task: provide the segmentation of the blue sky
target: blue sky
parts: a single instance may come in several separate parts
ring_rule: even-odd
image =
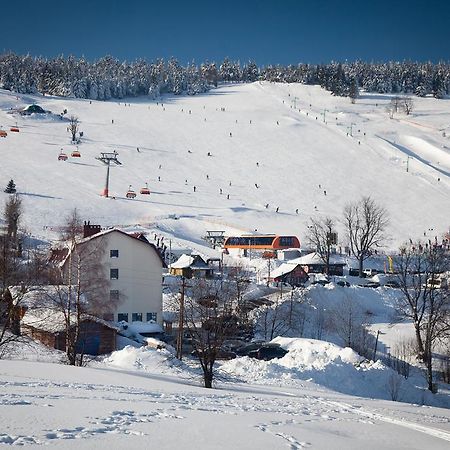
[[[90,60],[109,54],[121,60],[133,60],[140,57],[150,60],[174,56],[181,62],[221,61],[225,56],[245,62],[251,59],[261,65],[272,64],[321,63],[360,59],[368,61],[407,60],[428,61],[450,60],[450,0],[362,0],[358,1],[342,0],[228,0],[224,2],[203,1],[99,0],[57,0],[23,0],[18,3],[10,2],[2,5],[2,21],[0,27],[0,51],[13,51],[17,53],[52,57],[61,54],[83,56]]]

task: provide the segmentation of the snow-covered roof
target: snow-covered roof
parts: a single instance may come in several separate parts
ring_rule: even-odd
[[[31,308],[53,307],[58,304],[58,305],[66,303],[69,297],[69,290],[73,301],[76,294],[76,288],[72,286],[71,291],[69,286],[65,285],[44,285],[42,286],[12,286],[8,287],[12,297],[14,304]],[[80,299],[83,303],[86,301],[84,296],[82,293]]]
[[[142,243],[143,244],[151,247],[155,251],[159,258],[161,262],[163,267],[167,266],[162,258],[160,253],[154,244],[150,243],[147,239],[144,240],[133,234],[129,234],[122,230],[117,228],[109,228],[111,229],[106,229],[87,237],[80,240],[76,242],[76,245],[84,244],[93,240],[99,237],[107,235],[111,233],[116,232]],[[71,248],[67,253],[60,258],[62,258],[60,264],[64,265],[70,253]]]
[[[271,278],[275,279],[291,272],[298,266],[298,262],[297,264],[287,263],[283,263],[277,268],[271,272]]]
[[[64,311],[55,307],[42,307],[27,311],[21,321],[23,325],[51,333],[56,333],[64,331],[66,328],[66,315]],[[109,322],[94,316],[87,314],[82,314],[81,317],[82,322],[86,321],[95,322],[117,331],[119,331],[119,327]],[[74,313],[70,313],[70,322],[75,325],[78,316]]]
[[[193,262],[194,262],[194,258],[193,257],[189,255],[184,254],[180,256],[180,257],[177,261],[172,264],[171,263],[171,268],[176,269],[182,269],[190,267]]]
[[[183,269],[190,268],[194,270],[207,269],[208,267],[207,263],[198,255],[190,255],[182,254],[178,260],[171,265],[171,269]]]
[[[314,252],[292,260],[291,259],[290,264],[311,265],[323,265],[324,261],[323,260],[318,253]],[[341,257],[337,255],[330,255],[330,264],[344,265],[346,264],[345,260]]]

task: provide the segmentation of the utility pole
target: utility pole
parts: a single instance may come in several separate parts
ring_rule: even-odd
[[[105,187],[101,195],[105,197],[109,197],[109,182],[110,164],[111,162],[117,165],[121,165],[122,164],[117,158],[118,153],[115,151],[111,153],[109,152],[101,152],[100,156],[95,158],[98,160],[102,162],[107,166],[107,170]]]
[[[184,307],[185,285],[185,278],[186,277],[182,276],[182,281],[181,288],[179,318],[178,333],[177,340],[176,353],[176,357],[180,360],[182,360],[183,341],[184,327]]]
[[[171,239],[169,239],[169,271],[170,271],[172,260],[172,256],[171,243]]]
[[[289,319],[289,326],[293,325],[292,324],[292,320],[293,306],[293,300],[294,286],[292,283],[291,288],[290,302]]]
[[[406,165],[406,172],[409,172],[409,161],[411,157],[410,155],[407,156]]]
[[[271,269],[270,258],[268,258],[268,271],[267,286],[269,286],[270,272]]]

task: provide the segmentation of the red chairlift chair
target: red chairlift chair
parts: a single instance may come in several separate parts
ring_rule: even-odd
[[[130,185],[126,194],[126,198],[134,199],[136,196],[136,192],[133,190],[131,185]]]
[[[145,183],[145,186],[140,189],[140,194],[147,195],[151,194],[150,193],[150,189],[148,187],[148,183]]]

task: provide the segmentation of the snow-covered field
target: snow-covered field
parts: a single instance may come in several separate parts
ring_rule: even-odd
[[[153,368],[149,370],[114,369],[101,363],[98,368],[76,368],[47,363],[5,360],[0,362],[0,444],[38,446],[47,444],[56,448],[149,448],[228,449],[232,448],[291,449],[312,448],[361,449],[400,449],[447,449],[450,441],[450,410],[401,403],[366,399],[332,392],[305,380],[294,386],[274,386],[234,383],[220,383],[216,390],[206,390],[196,386],[195,379]],[[160,357],[148,357],[164,364]]]
[[[251,84],[223,86],[206,94],[192,97],[168,97],[156,102],[140,98],[117,103],[13,94],[7,91],[0,91],[0,125],[6,130],[17,123],[21,131],[0,139],[1,156],[0,180],[5,186],[10,178],[14,179],[24,202],[24,224],[30,233],[45,237],[54,237],[49,228],[61,225],[68,212],[76,206],[84,219],[106,226],[142,224],[192,247],[203,243],[201,237],[207,229],[223,229],[233,232],[252,231],[294,234],[304,238],[307,220],[313,216],[327,215],[340,219],[344,205],[368,194],[388,210],[391,219],[389,248],[395,248],[408,238],[433,237],[448,230],[450,199],[450,110],[447,100],[414,97],[415,109],[409,117],[399,113],[391,120],[385,110],[391,96],[363,94],[354,106],[345,98],[334,97],[317,86],[293,85],[258,82]],[[57,117],[64,110],[79,117],[84,135],[79,149],[82,156],[63,162],[57,159],[61,147],[68,155],[75,147],[71,144],[66,122]],[[111,167],[110,193],[116,200],[100,197],[107,169],[94,157],[117,150],[122,165]],[[46,118],[35,115],[24,117],[7,112],[34,102],[56,114]],[[151,196],[140,195],[134,200],[126,200],[125,194],[130,184],[138,191],[147,182],[151,190]],[[0,200],[7,195],[0,191]]]

